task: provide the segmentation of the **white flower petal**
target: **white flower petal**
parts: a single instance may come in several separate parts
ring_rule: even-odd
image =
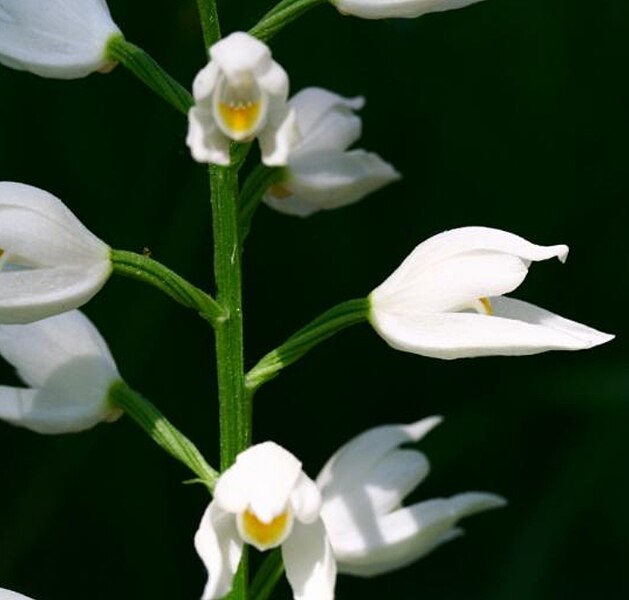
[[[333,600],[336,577],[336,563],[327,536],[325,526],[320,518],[313,523],[309,524],[295,523],[292,534],[282,545],[282,554],[287,576],[293,591],[294,600]]]
[[[324,498],[330,498],[337,495],[341,496],[359,486],[368,478],[371,470],[388,454],[402,444],[419,441],[432,429],[441,422],[441,417],[430,417],[409,425],[388,425],[374,428],[366,431],[352,439],[339,449],[324,466],[316,480]]]
[[[321,508],[321,495],[317,486],[309,477],[302,472],[297,481],[291,496],[291,504],[296,518],[303,523],[312,523],[318,518]]]
[[[243,543],[237,531],[234,515],[224,511],[217,505],[216,501],[212,501],[206,510],[194,538],[195,547],[208,572],[208,580],[201,600],[213,600],[225,597],[231,591],[233,578],[238,568],[242,553]]]
[[[102,68],[106,65],[105,50],[108,39],[121,32],[111,18],[106,2],[102,0],[46,0],[45,10],[39,0],[0,0],[0,62],[10,67],[31,72],[46,77],[65,78],[79,78]]]
[[[358,110],[364,106],[364,98],[360,97],[352,98],[345,98],[321,88],[310,87],[303,90],[298,93],[289,100],[289,104],[296,112],[298,126],[302,141],[296,146],[296,150],[301,153],[322,150],[345,150],[360,137],[362,126],[361,119],[351,111]]]
[[[369,19],[396,18],[414,18],[432,12],[437,12],[461,8],[481,0],[332,0],[341,13]]]
[[[447,499],[438,499],[427,501],[402,509],[381,517],[371,523],[371,530],[365,528],[346,531],[344,535],[331,537],[334,553],[337,559],[339,572],[363,576],[373,576],[402,567],[422,557],[441,543],[453,538],[452,528],[459,519],[483,510],[504,506],[505,502],[501,497],[492,494],[478,493],[466,493]]]
[[[230,164],[230,142],[216,124],[212,110],[208,110],[200,105],[192,108],[188,113],[189,127],[186,142],[195,161],[227,166]]]
[[[4,589],[0,589],[0,600],[31,600],[31,599],[21,594]]]
[[[269,106],[269,112],[267,126],[258,134],[262,157],[262,162],[268,166],[281,166],[286,165],[291,148],[298,136],[296,125],[296,117],[294,111],[288,108],[283,104],[275,103]]]
[[[202,102],[210,96],[214,90],[216,85],[219,73],[218,65],[214,62],[210,62],[203,68],[199,72],[196,76],[193,82],[193,96],[197,102]]]
[[[271,52],[266,45],[247,33],[241,32],[233,32],[210,47],[210,54],[211,60],[216,62],[219,69],[230,79],[240,76],[247,71],[265,71],[271,59]]]
[[[357,150],[350,152],[321,151],[304,155],[300,154],[294,159],[289,159],[289,179],[281,186],[293,194],[288,197],[277,197],[272,194],[272,188],[264,197],[264,202],[283,213],[302,216],[306,216],[318,210],[328,210],[354,203],[387,184],[398,179],[399,175],[392,166],[381,159],[378,155]],[[310,210],[304,210],[304,205],[310,206]]]
[[[251,447],[238,455],[235,464],[222,474],[217,483],[214,494],[215,500],[223,510],[233,513],[240,513],[248,509],[262,522],[267,523],[285,511],[294,488],[301,474],[301,463],[290,453],[273,442],[265,442]]]
[[[593,347],[611,340],[612,336],[559,316],[530,304],[508,298],[492,298],[491,302],[495,309],[494,316],[464,313],[454,313],[415,315],[396,315],[372,312],[371,319],[373,327],[391,347],[400,350],[442,359],[496,355],[507,355],[512,356],[533,354],[551,350],[578,350]]]
[[[103,339],[89,320],[78,311],[73,311],[25,325],[0,325],[0,354],[15,367],[20,377],[34,389],[28,389],[0,386],[0,418],[41,433],[60,433],[81,431],[92,427],[100,422],[113,420],[120,416],[120,410],[110,407],[108,400],[108,391],[112,384],[120,378],[115,364]]]

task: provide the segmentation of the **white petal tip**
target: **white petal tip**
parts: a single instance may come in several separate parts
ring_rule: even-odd
[[[407,426],[406,426],[405,430],[411,439],[416,442],[423,438],[428,433],[443,421],[443,416],[432,416],[418,421]]]

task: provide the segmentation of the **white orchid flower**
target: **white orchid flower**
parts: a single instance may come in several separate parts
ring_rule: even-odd
[[[200,71],[194,81],[193,92],[196,104],[189,112],[189,127],[187,143],[196,161],[222,165],[230,165],[229,151],[230,141],[245,142],[257,137],[260,143],[263,163],[273,166],[286,164],[289,148],[296,134],[294,113],[287,106],[288,86],[288,75],[271,57],[271,52],[265,44],[245,32],[235,32],[210,47],[210,63]]]
[[[27,323],[78,307],[93,297],[102,287],[112,271],[109,247],[83,226],[73,214],[58,198],[40,189],[19,183],[0,182],[0,272],[0,323]]]
[[[296,600],[333,600],[336,566],[320,514],[321,498],[315,483],[305,475],[298,460],[290,453],[274,443],[266,442],[251,447],[239,455],[234,465],[224,472],[217,482],[213,500],[207,508],[195,537],[195,546],[208,571],[208,580],[202,599],[207,600],[222,598],[231,590],[233,577],[237,570],[244,542],[250,544],[262,551],[281,545],[285,570]]]
[[[414,18],[429,13],[462,8],[481,0],[330,0],[341,13],[369,19],[398,18]]]
[[[333,209],[353,203],[400,177],[396,170],[377,155],[363,150],[346,150],[361,136],[361,119],[353,113],[364,105],[364,98],[345,98],[321,88],[306,88],[289,100],[289,105],[295,112],[299,134],[299,139],[292,148],[289,154],[285,180],[269,188],[263,199],[266,204],[283,213],[305,217],[321,209]]]
[[[16,593],[9,590],[0,588],[0,600],[31,600],[31,599],[21,594]]]
[[[502,296],[518,287],[525,278],[530,263],[556,257],[563,262],[569,250],[566,245],[539,246],[511,233],[485,227],[465,227],[444,232],[421,243],[387,280],[370,294],[371,311],[370,320],[376,331],[393,348],[426,356],[447,359],[492,355],[527,355],[555,349],[570,350],[586,349],[609,341],[613,336],[559,316],[526,302]]]
[[[429,463],[424,454],[412,449],[399,449],[400,445],[418,441],[442,420],[437,416],[408,425],[389,425],[371,429],[352,439],[335,453],[318,476],[317,481],[323,500],[321,512],[337,563],[339,573],[367,576],[378,575],[407,565],[462,533],[455,525],[460,519],[481,511],[504,506],[506,500],[493,494],[476,492],[459,494],[449,498],[428,500],[402,508],[403,499],[414,490],[429,473]]]
[[[0,386],[0,419],[45,434],[52,434],[76,432],[88,429],[102,421],[113,421],[121,415],[122,411],[110,405],[108,395],[111,385],[121,379],[106,343],[92,323],[80,312],[75,310],[32,323],[21,325],[0,325],[0,354],[15,367],[18,375],[30,388]]]
[[[8,0],[0,0],[0,63],[16,69],[28,71],[41,76],[65,79],[80,78],[96,71],[106,71],[112,67],[105,55],[107,43],[113,36],[120,35],[120,31],[112,19],[105,0]]]

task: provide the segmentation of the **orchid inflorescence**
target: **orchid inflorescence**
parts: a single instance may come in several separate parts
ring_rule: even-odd
[[[436,416],[405,425],[383,425],[359,434],[334,453],[315,479],[293,454],[271,440],[251,446],[251,401],[257,389],[322,341],[349,325],[367,321],[391,348],[440,359],[587,349],[606,342],[614,337],[509,296],[524,280],[531,263],[568,256],[566,245],[540,246],[505,231],[484,227],[464,227],[440,233],[420,243],[384,282],[364,297],[332,308],[263,357],[247,374],[243,368],[240,254],[255,211],[261,202],[278,211],[302,217],[352,204],[400,177],[396,169],[378,155],[351,147],[361,136],[363,97],[348,98],[314,86],[289,97],[289,77],[263,41],[303,12],[303,3],[282,1],[282,11],[270,11],[250,33],[237,32],[220,39],[213,1],[207,2],[203,25],[210,60],[194,79],[192,95],[169,76],[144,51],[126,41],[103,0],[0,0],[0,63],[46,77],[79,78],[96,71],[107,72],[120,61],[172,105],[189,116],[187,144],[195,161],[209,164],[214,224],[216,298],[149,257],[114,249],[90,232],[58,198],[48,192],[22,183],[0,182],[0,352],[28,387],[0,386],[0,419],[42,434],[75,433],[128,414],[165,450],[190,468],[212,496],[195,536],[194,545],[209,574],[202,599],[247,598],[247,580],[235,586],[247,544],[264,551],[280,547],[286,575],[297,600],[332,600],[338,572],[367,578],[406,566],[461,533],[457,523],[464,517],[506,504],[499,495],[475,491],[403,505],[405,499],[429,473],[427,456],[412,447],[442,420]],[[125,382],[99,330],[78,309],[100,291],[113,273],[151,283],[186,307],[194,309],[215,330],[221,428],[221,470],[212,469],[193,443]],[[331,0],[341,13],[367,18],[413,17],[472,4],[474,0]],[[257,138],[262,161],[243,184],[238,205],[238,176],[251,142]],[[19,600],[26,597],[0,589],[0,600]]]

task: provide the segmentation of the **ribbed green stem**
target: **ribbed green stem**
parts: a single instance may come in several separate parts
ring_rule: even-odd
[[[258,165],[249,175],[243,184],[240,197],[240,212],[239,216],[240,224],[240,241],[242,245],[248,234],[251,226],[251,222],[256,211],[267,189],[274,184],[278,183],[286,178],[286,172],[285,168],[269,167],[262,165]]]
[[[106,49],[106,55],[109,60],[120,62],[139,79],[151,89],[183,114],[187,114],[194,102],[191,94],[159,65],[155,60],[139,47],[125,40],[122,35],[110,37]]]
[[[251,587],[251,596],[252,600],[267,600],[271,595],[284,571],[284,567],[280,549],[275,549],[267,555],[254,578]]]
[[[215,0],[197,0],[197,4],[202,28],[203,36],[206,48],[207,49],[220,39],[221,35],[218,14]]]
[[[330,309],[294,334],[284,343],[263,357],[246,375],[246,387],[252,393],[262,385],[278,375],[281,370],[300,359],[313,348],[336,333],[348,327],[368,319],[369,309],[369,299],[362,298],[344,302]]]
[[[212,165],[210,169],[210,180],[213,220],[214,246],[214,268],[217,291],[217,300],[227,313],[226,318],[215,328],[221,440],[221,470],[228,468],[239,453],[250,445],[252,416],[251,397],[246,392],[244,383],[243,322],[241,290],[241,256],[238,221],[238,177],[237,168]],[[247,555],[245,551],[234,579],[232,593],[227,597],[233,600],[248,600]]]
[[[261,18],[261,20],[248,32],[252,35],[263,41],[268,41],[285,26],[315,6],[326,3],[328,0],[283,0]]]
[[[155,406],[132,389],[124,381],[118,381],[112,385],[109,391],[109,398],[112,404],[119,407],[139,424],[158,445],[176,459],[185,465],[212,491],[218,478],[219,474],[209,466],[202,455],[193,443],[170,423]]]
[[[110,254],[115,273],[148,283],[158,288],[184,306],[195,310],[215,327],[226,317],[225,312],[217,302],[207,293],[187,281],[176,273],[160,263],[148,257],[128,251],[112,250]]]

